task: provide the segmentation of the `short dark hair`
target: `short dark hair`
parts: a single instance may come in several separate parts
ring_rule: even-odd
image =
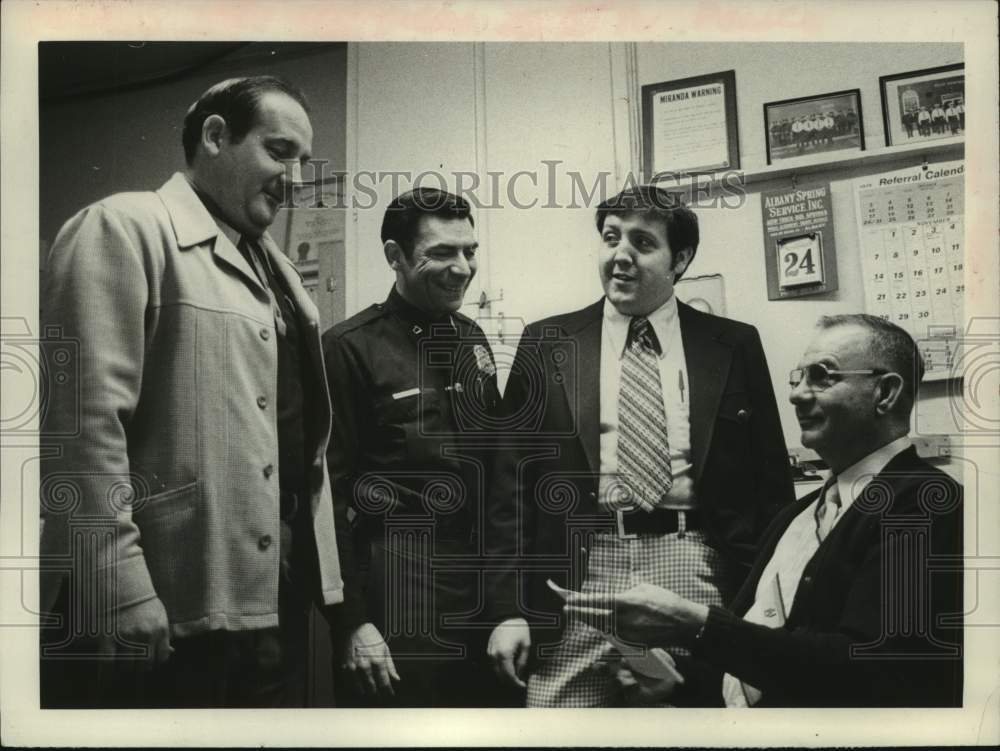
[[[627,188],[615,196],[600,203],[596,212],[596,224],[599,233],[603,232],[604,223],[608,216],[617,216],[621,217],[638,214],[663,223],[669,247],[676,260],[676,253],[688,247],[692,252],[692,261],[696,253],[700,237],[697,217],[692,210],[685,205],[678,194],[652,185],[635,185]]]
[[[194,159],[204,123],[209,116],[216,114],[224,119],[234,142],[239,143],[253,127],[256,121],[260,99],[268,92],[278,92],[291,97],[309,113],[308,103],[302,91],[276,76],[253,76],[228,79],[215,84],[205,91],[197,101],[191,105],[184,119],[182,139],[186,162],[190,165]]]
[[[823,330],[839,326],[854,325],[867,329],[869,333],[869,348],[879,365],[901,376],[903,383],[903,394],[907,401],[907,413],[912,406],[916,398],[918,387],[924,376],[925,368],[922,356],[914,340],[909,333],[897,325],[879,317],[867,314],[842,314],[822,316],[818,319],[817,326]]]
[[[411,258],[421,217],[436,216],[448,219],[467,219],[474,228],[470,204],[462,197],[434,188],[417,188],[402,194],[392,200],[385,212],[381,227],[381,239],[384,245],[388,240],[393,240],[402,248],[407,259]]]

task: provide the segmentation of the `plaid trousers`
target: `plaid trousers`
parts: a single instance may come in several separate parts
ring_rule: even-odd
[[[621,592],[643,582],[661,586],[697,603],[721,605],[731,596],[725,562],[721,554],[708,545],[703,531],[693,530],[678,534],[640,534],[636,539],[622,539],[610,532],[595,535],[582,588],[582,592]],[[602,707],[623,705],[622,692],[616,680],[599,669],[612,650],[600,631],[571,618],[565,626],[562,639],[550,655],[544,657],[528,681],[527,707]],[[686,654],[684,649],[667,647],[667,651],[676,654]]]

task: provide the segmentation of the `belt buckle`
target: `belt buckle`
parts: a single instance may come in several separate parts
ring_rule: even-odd
[[[625,540],[638,539],[638,533],[628,533],[625,531],[624,520],[624,513],[627,511],[634,511],[634,509],[622,508],[617,508],[615,511],[615,515],[618,538]]]

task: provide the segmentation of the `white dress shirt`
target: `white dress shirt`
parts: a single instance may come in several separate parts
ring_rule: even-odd
[[[673,482],[672,488],[657,505],[664,508],[688,509],[697,506],[693,488],[693,469],[690,459],[689,391],[686,363],[678,318],[676,295],[672,295],[660,308],[646,316],[657,336],[661,349],[658,365],[665,409]],[[604,506],[609,491],[616,483],[618,464],[618,406],[622,363],[631,317],[620,314],[606,298],[604,305],[602,328],[600,375],[600,502]]]
[[[780,617],[780,622],[770,621],[763,610],[774,606],[774,598],[780,595],[783,613],[787,615],[792,609],[796,592],[805,567],[821,545],[816,534],[816,520],[817,506],[824,503],[825,498],[822,492],[814,503],[809,504],[787,527],[759,579],[755,594],[755,603],[744,616],[745,621],[768,625],[783,625],[784,617]],[[911,445],[910,437],[902,436],[878,449],[844,470],[836,478],[841,504],[840,511],[833,521],[832,530],[869,483],[893,458]],[[748,707],[748,697],[752,697],[751,706],[761,697],[751,686],[745,694],[740,680],[727,673],[723,681],[723,693],[727,706]]]

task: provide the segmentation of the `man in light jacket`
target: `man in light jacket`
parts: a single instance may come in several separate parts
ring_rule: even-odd
[[[66,381],[53,381],[42,426],[42,608],[59,614],[60,627],[42,630],[42,701],[50,706],[300,706],[304,704],[309,612],[314,602],[332,619],[343,594],[325,454],[331,427],[331,407],[321,351],[318,313],[295,268],[267,234],[301,164],[310,158],[312,131],[304,95],[276,77],[255,77],[226,80],[208,89],[185,116],[182,138],[187,165],[155,192],[115,194],[84,209],[65,224],[52,249],[42,288],[42,320],[47,333],[67,346]]]

